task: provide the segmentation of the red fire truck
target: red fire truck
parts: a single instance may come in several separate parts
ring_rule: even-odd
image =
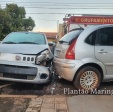
[[[64,22],[64,32],[66,33],[73,29],[74,28],[81,27],[85,28],[87,25],[91,25],[104,24],[113,24],[113,16],[109,15],[70,15],[67,17],[63,18]]]

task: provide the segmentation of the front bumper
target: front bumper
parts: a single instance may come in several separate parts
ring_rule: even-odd
[[[49,68],[43,66],[27,63],[16,62],[8,61],[0,61],[0,80],[12,81],[17,82],[31,83],[38,84],[46,83],[50,81],[51,74],[49,70]]]
[[[73,81],[73,79],[75,75],[75,74],[79,68],[79,67],[83,65],[83,62],[79,60],[74,60],[62,59],[54,57],[54,66],[55,70],[59,76],[69,81]]]

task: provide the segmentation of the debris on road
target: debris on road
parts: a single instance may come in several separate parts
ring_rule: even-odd
[[[1,85],[0,88],[1,89],[5,87],[11,86],[12,84],[13,83],[9,84]]]

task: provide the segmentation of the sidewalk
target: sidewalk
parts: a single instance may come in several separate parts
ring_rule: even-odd
[[[31,99],[31,101],[30,101],[28,109],[27,108],[26,112],[113,112],[113,96],[108,95],[110,96],[102,95],[104,96],[98,95],[79,95],[70,97],[60,96],[49,96],[39,97]]]
[[[27,108],[26,112],[68,112],[67,102],[67,98],[62,96],[63,97],[59,96],[49,96],[51,97],[47,96],[46,97],[42,97],[41,99],[41,97],[37,98],[34,98],[30,101],[28,109]]]
[[[79,95],[77,96],[69,97],[67,101],[68,102],[69,112],[113,112],[113,96],[108,95],[110,96],[102,95],[103,96],[99,95]]]

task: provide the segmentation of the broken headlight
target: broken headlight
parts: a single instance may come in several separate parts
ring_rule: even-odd
[[[45,65],[45,62],[49,60],[49,54],[50,54],[49,50],[45,50],[37,54],[35,61],[35,63],[39,65],[39,64],[44,63],[43,65]]]

